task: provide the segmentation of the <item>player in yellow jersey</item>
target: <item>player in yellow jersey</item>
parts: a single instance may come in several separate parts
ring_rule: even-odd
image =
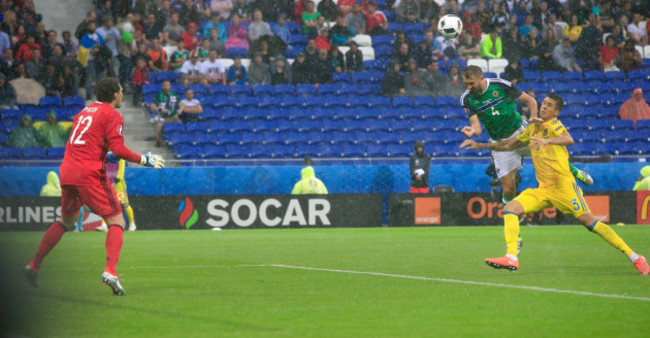
[[[126,213],[129,223],[128,231],[136,231],[136,226],[134,220],[133,210],[129,203],[124,175],[125,175],[125,160],[116,158],[116,157],[109,153],[107,162],[106,163],[106,174],[108,179],[112,184],[115,190],[118,201]],[[103,224],[97,230],[103,231],[106,226],[107,225]]]
[[[530,149],[537,180],[539,184],[538,188],[532,189],[527,189],[506,205],[503,212],[505,225],[504,229],[507,248],[507,256],[496,258],[489,258],[485,260],[486,264],[497,269],[517,270],[519,266],[517,255],[517,248],[519,233],[519,216],[524,213],[536,212],[549,207],[554,206],[563,213],[570,213],[589,230],[598,234],[606,241],[626,255],[633,263],[640,275],[647,275],[650,271],[645,257],[637,254],[607,225],[597,220],[591,213],[575,180],[569,168],[566,146],[574,144],[572,137],[557,117],[563,107],[563,99],[555,94],[549,94],[542,103],[540,114],[541,120],[528,126],[520,135],[510,140],[484,144],[479,144],[472,140],[466,140],[460,145],[469,149],[487,149],[499,151],[507,151],[528,145]]]

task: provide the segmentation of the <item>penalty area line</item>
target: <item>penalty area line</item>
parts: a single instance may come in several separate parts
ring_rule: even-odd
[[[577,295],[603,298],[624,299],[650,302],[650,298],[612,294],[596,293],[584,291],[570,290],[531,286],[484,282],[464,280],[416,276],[395,274],[377,272],[373,272],[346,270],[306,267],[274,264],[268,266],[280,268],[303,270],[318,271],[351,274],[376,276],[416,280],[433,281],[443,283],[459,284],[483,286],[516,289],[542,292]]]
[[[150,269],[180,269],[203,268],[228,268],[251,267],[269,267],[272,265],[204,265],[206,266],[198,265],[191,266],[151,266],[129,267],[119,267],[119,270],[127,270]],[[62,271],[85,270],[94,270],[101,269],[101,267],[80,267],[76,268],[59,268],[45,269],[41,269],[41,271]]]

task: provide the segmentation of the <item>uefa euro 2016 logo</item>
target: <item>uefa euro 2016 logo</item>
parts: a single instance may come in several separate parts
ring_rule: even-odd
[[[180,214],[179,219],[179,226],[188,229],[196,223],[198,219],[198,211],[194,207],[193,203],[190,199],[186,197],[180,204],[178,210]]]

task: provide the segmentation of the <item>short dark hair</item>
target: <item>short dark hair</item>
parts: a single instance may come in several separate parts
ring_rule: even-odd
[[[98,101],[103,102],[112,102],[115,98],[115,94],[120,92],[120,83],[118,79],[114,77],[106,77],[99,81],[94,88],[94,92],[96,97]]]
[[[462,74],[464,78],[476,77],[481,78],[479,77],[483,76],[483,72],[481,68],[475,65],[469,65],[463,70]]]
[[[546,96],[555,102],[555,108],[559,111],[561,111],[563,109],[564,105],[564,101],[558,94],[554,93],[550,93]]]

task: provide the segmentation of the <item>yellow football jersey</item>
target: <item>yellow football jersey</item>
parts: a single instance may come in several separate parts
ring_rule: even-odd
[[[558,185],[560,183],[575,180],[569,168],[568,153],[565,146],[553,145],[546,145],[536,149],[531,149],[531,155],[533,162],[539,187],[550,187]],[[521,134],[516,138],[527,145],[530,141],[530,137],[537,138],[550,139],[555,138],[567,131],[559,119],[555,118],[544,123],[534,123],[529,125]]]

